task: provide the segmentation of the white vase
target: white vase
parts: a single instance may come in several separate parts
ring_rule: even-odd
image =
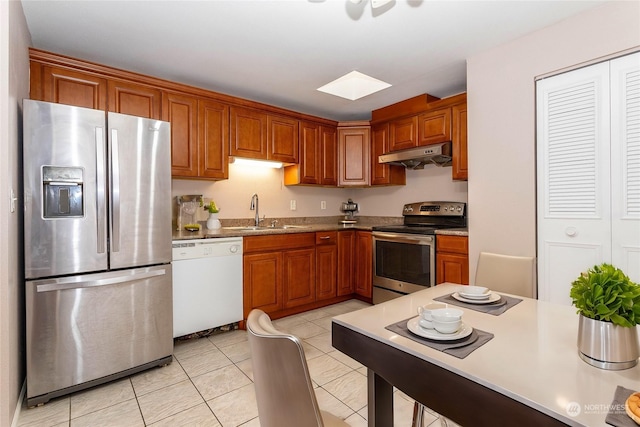
[[[210,213],[210,214],[207,220],[207,228],[211,230],[221,228],[221,223],[219,219],[218,218],[218,214],[216,213]]]

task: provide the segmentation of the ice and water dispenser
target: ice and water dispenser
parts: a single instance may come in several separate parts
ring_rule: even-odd
[[[43,206],[43,217],[46,219],[67,218],[84,217],[83,188],[84,181],[83,178],[84,170],[80,167],[72,167],[42,166]]]

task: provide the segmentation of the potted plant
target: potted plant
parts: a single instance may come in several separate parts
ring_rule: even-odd
[[[209,212],[209,217],[207,220],[207,229],[217,229],[221,228],[221,224],[218,218],[219,209],[213,200],[206,205],[204,205],[204,209]]]
[[[595,266],[579,276],[572,284],[570,294],[571,299],[579,314],[578,346],[580,357],[589,364],[604,369],[618,370],[632,367],[637,364],[640,351],[636,326],[640,321],[640,285],[631,281],[621,270],[607,263]]]

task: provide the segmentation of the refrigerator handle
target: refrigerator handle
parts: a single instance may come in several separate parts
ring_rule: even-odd
[[[106,198],[105,191],[106,187],[105,168],[105,152],[104,129],[97,126],[95,135],[96,139],[96,177],[97,189],[96,193],[97,223],[97,253],[104,253],[106,249],[106,226],[105,222],[106,218]]]
[[[53,279],[49,281],[43,280],[41,284],[36,284],[36,292],[47,292],[73,289],[88,288],[118,284],[143,280],[164,275],[167,273],[166,269],[162,268],[153,270],[136,272],[131,273],[126,272],[121,275],[116,276],[99,278],[90,280],[76,281],[78,276],[67,278]]]
[[[117,129],[112,129],[111,148],[111,171],[112,175],[111,186],[112,207],[111,240],[111,252],[118,252],[120,248],[120,183],[118,133]]]

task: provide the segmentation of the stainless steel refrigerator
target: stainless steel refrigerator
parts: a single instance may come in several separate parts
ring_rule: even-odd
[[[173,349],[172,318],[170,124],[166,122],[95,110],[30,100],[23,100],[23,150],[25,213],[24,222],[27,371],[27,405],[31,406],[46,402],[52,398],[153,367],[171,362]]]

